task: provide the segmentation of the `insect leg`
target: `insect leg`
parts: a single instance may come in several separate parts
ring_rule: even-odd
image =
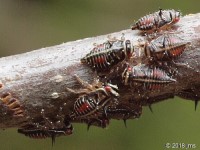
[[[78,82],[85,87],[91,90],[93,90],[93,86],[87,82],[78,77],[79,76],[75,74],[75,77]]]

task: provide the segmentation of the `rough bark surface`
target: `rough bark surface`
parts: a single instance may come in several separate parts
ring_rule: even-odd
[[[19,127],[33,121],[39,121],[43,116],[40,111],[44,110],[44,115],[54,119],[57,115],[61,117],[67,115],[72,111],[74,102],[76,100],[76,96],[66,90],[66,87],[74,89],[79,89],[83,87],[74,79],[74,74],[76,74],[82,79],[90,83],[97,77],[92,70],[87,66],[80,63],[80,59],[88,53],[92,48],[94,43],[102,43],[106,41],[109,35],[112,37],[121,38],[122,34],[124,34],[125,38],[137,43],[139,39],[144,39],[144,37],[140,35],[138,30],[133,31],[129,29],[122,31],[101,36],[84,39],[72,42],[63,43],[63,44],[50,47],[44,48],[26,53],[12,56],[5,57],[0,59],[0,82],[2,83],[2,87],[0,90],[0,96],[7,92],[11,93],[12,97],[18,100],[23,107],[24,113],[24,117],[13,117],[12,113],[7,108],[4,103],[0,103],[0,128]],[[179,23],[175,27],[175,32],[186,41],[192,42],[191,44],[175,62],[187,64],[185,65],[174,65],[169,69],[174,69],[177,73],[173,75],[173,78],[177,80],[176,84],[170,85],[159,91],[143,91],[142,93],[138,93],[131,89],[123,86],[119,86],[120,101],[125,104],[129,105],[139,101],[145,106],[177,96],[175,95],[194,100],[200,100],[200,19],[200,13],[183,17]]]

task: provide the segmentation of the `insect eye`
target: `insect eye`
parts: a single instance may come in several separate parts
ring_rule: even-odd
[[[177,12],[175,15],[174,22],[178,22],[180,19],[180,14],[181,16],[180,12]]]
[[[177,16],[175,19],[175,22],[178,22],[179,20],[179,18]]]
[[[110,86],[106,86],[105,89],[105,90],[109,92],[110,90],[111,92],[111,87]]]

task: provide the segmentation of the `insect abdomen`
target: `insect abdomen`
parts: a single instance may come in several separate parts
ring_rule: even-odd
[[[145,50],[145,54],[147,57],[151,57],[155,60],[169,60],[174,59],[178,57],[183,53],[186,48],[186,46],[190,43],[184,41],[180,38],[178,36],[167,34],[168,35],[163,35],[154,40],[153,40],[148,44],[146,45]]]
[[[139,109],[128,108],[127,106],[117,105],[119,106],[114,107],[116,108],[109,107],[106,109],[106,113],[109,119],[110,118],[123,119],[134,118],[132,119],[136,118],[139,118],[142,112],[142,105],[140,108],[138,107]]]
[[[94,48],[91,52],[81,59],[81,62],[90,66],[94,69],[98,71],[103,71],[108,70],[113,66],[120,62],[121,61],[125,58],[125,55],[123,51],[123,42],[119,40],[113,42],[113,44],[109,46],[101,46],[106,44],[108,43],[101,44]],[[116,45],[114,46],[112,48],[112,45]]]
[[[180,20],[181,13],[172,9],[173,10],[164,10],[160,9],[160,10],[151,14],[145,16],[141,18],[133,25],[131,27],[132,30],[138,29],[147,32],[145,31],[151,32],[158,31],[162,29],[166,29],[176,23]]]
[[[136,25],[133,25],[131,29],[133,29],[131,30],[137,29],[145,31],[146,30],[150,30],[154,28],[155,28],[155,17],[157,17],[152,14],[149,15],[145,16],[139,19],[135,24]]]
[[[72,126],[69,128],[53,129],[47,129],[49,130],[45,129],[44,130],[40,129],[36,129],[38,128],[34,129],[18,129],[18,133],[24,134],[24,135],[34,139],[42,139],[55,137],[64,135],[68,135],[72,134],[73,127]]]
[[[38,130],[32,130],[18,129],[18,133],[24,134],[24,135],[34,139],[42,139],[50,137],[52,137],[50,133],[49,132],[45,130],[41,130],[37,129]]]
[[[74,110],[72,116],[77,117],[81,117],[79,118],[90,116],[88,115],[92,115],[91,112],[95,111],[95,108],[96,110],[98,104],[96,99],[94,97],[90,97],[86,95],[79,97],[76,101],[74,105]]]
[[[129,67],[125,70],[128,71],[125,73],[124,80],[126,80],[130,85],[135,84],[133,85],[137,85],[139,84],[144,85],[145,88],[153,90],[160,89],[161,87],[170,83],[176,82],[177,81],[173,79],[167,75],[164,71],[160,69],[155,67],[154,68],[150,68],[147,66],[141,65],[139,66],[132,66],[134,67],[127,66]]]

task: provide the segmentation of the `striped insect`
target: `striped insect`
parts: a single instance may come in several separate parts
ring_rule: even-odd
[[[86,123],[87,125],[87,129],[88,131],[90,127],[93,126],[99,127],[102,128],[106,128],[109,124],[109,119],[104,115],[100,116],[99,116],[95,118],[77,118],[73,120],[71,120],[71,122],[80,123],[80,122],[82,123]]]
[[[153,40],[149,43],[147,42],[144,49],[145,55],[153,60],[169,60],[174,59],[178,57],[183,53],[186,48],[186,46],[190,43],[188,42],[187,42],[182,39],[174,34],[164,34]]]
[[[110,107],[112,106],[107,107],[106,111],[106,115],[108,118],[117,119],[123,120],[126,127],[126,120],[128,119],[132,119],[139,118],[141,116],[142,112],[142,105],[138,104],[130,105],[129,106],[122,104],[120,104],[115,107]]]
[[[23,134],[28,137],[32,138],[33,139],[39,139],[52,138],[52,147],[55,142],[55,138],[61,136],[67,136],[73,133],[73,126],[71,124],[67,124],[69,125],[62,128],[40,128],[30,125],[29,126],[29,127],[22,128],[18,129],[18,133]]]
[[[132,31],[133,30],[137,29],[140,30],[145,33],[154,33],[156,31],[164,30],[171,27],[172,25],[176,23],[180,20],[181,14],[180,12],[173,9],[169,10],[164,10],[160,9],[160,10],[151,14],[145,16],[141,18],[131,26]]]
[[[172,77],[168,76],[166,72],[160,69],[155,67],[153,68],[149,68],[148,66],[144,65],[133,66],[127,65],[127,66],[122,74],[122,80],[124,84],[125,85],[129,85],[132,87],[143,86],[143,88],[151,90],[158,90],[162,87],[168,84],[176,82],[176,80],[171,78]]]
[[[8,109],[12,115],[12,117],[23,117],[24,115],[24,111],[18,99],[14,98],[11,93],[7,92],[3,94],[2,94],[0,98],[0,101],[4,102],[3,103]]]
[[[92,92],[89,94],[88,94],[81,96],[75,101],[74,105],[74,109],[71,115],[72,118],[95,118],[102,115],[104,112],[103,110],[112,100],[112,96],[116,97],[119,95],[112,95],[110,98],[109,93],[109,92],[114,91],[113,86],[114,85],[108,85],[100,89],[98,89],[94,92]],[[99,95],[102,94],[101,96]]]
[[[97,46],[84,57],[80,60],[83,64],[87,64],[92,67],[92,68],[98,72],[108,71],[109,70],[115,65],[127,58],[127,59],[131,58],[132,55],[134,50],[133,46],[131,44],[130,40],[117,40],[113,41],[109,41],[104,43]]]
[[[74,105],[73,111],[70,116],[70,118],[74,119],[95,118],[104,114],[103,113],[104,108],[108,105],[117,103],[117,99],[119,96],[118,91],[117,93],[118,87],[115,85],[109,84],[104,85],[100,82],[98,81],[93,85],[89,84],[86,82],[82,80],[77,76],[75,76],[76,78],[79,82],[87,88],[83,90],[78,92],[77,92],[71,89],[67,88],[68,91],[79,95],[79,96],[75,102]]]

